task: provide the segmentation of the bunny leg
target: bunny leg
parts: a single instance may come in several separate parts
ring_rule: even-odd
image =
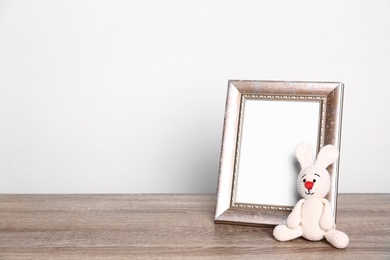
[[[326,232],[325,237],[327,241],[335,247],[341,249],[346,248],[349,243],[349,239],[347,235],[343,232],[335,229],[333,229]]]
[[[276,240],[281,241],[288,241],[299,237],[302,236],[303,232],[302,231],[302,227],[300,226],[294,229],[292,229],[285,225],[279,225],[274,228],[273,234]]]

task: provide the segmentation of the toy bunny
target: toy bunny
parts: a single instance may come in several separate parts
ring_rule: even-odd
[[[297,185],[298,193],[304,198],[297,202],[287,219],[287,225],[280,225],[276,226],[273,232],[274,237],[279,241],[288,241],[302,236],[307,239],[313,241],[317,241],[324,238],[335,247],[341,249],[347,247],[349,240],[348,236],[344,233],[335,229],[335,225],[332,217],[331,208],[329,202],[325,197],[331,189],[331,181],[330,176],[326,168],[337,160],[338,156],[338,150],[332,145],[326,145],[320,151],[314,164],[312,157],[313,153],[310,144],[302,143],[297,146],[295,153],[302,169],[299,174],[297,180]]]

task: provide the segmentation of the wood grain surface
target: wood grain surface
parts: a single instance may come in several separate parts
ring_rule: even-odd
[[[214,224],[213,219],[216,199],[215,195],[139,195],[0,195],[0,259],[390,259],[390,194],[339,194],[338,201],[337,228],[349,234],[351,244],[344,250],[335,249],[325,241],[313,242],[300,238],[287,242],[277,242],[272,235],[273,227],[260,227],[219,224]]]

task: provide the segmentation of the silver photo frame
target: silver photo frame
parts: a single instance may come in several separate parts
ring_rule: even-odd
[[[296,145],[301,142],[311,143],[315,151],[328,144],[334,145],[340,150],[343,92],[343,84],[338,82],[304,82],[229,80],[228,88],[219,172],[216,209],[215,214],[215,223],[224,223],[254,225],[276,225],[284,223],[295,204],[300,199],[296,189],[296,181],[299,171],[299,165],[294,155]],[[336,219],[337,193],[339,160],[328,168],[332,181],[332,186],[327,198],[330,202],[333,212],[334,219]]]

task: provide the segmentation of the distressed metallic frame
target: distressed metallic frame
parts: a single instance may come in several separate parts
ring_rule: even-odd
[[[320,103],[320,120],[318,144],[319,148],[327,144],[333,144],[340,150],[343,92],[343,84],[336,82],[294,82],[272,81],[252,81],[230,80],[228,86],[220,163],[219,174],[216,210],[214,219],[215,223],[224,223],[254,225],[276,225],[284,223],[292,208],[291,206],[275,205],[262,205],[246,203],[235,203],[235,196],[236,184],[242,121],[243,114],[245,113],[245,101],[248,99],[271,100],[275,99],[288,102],[293,101],[314,101]],[[328,168],[332,179],[332,186],[327,198],[330,202],[333,212],[334,220],[336,217],[339,160]]]

